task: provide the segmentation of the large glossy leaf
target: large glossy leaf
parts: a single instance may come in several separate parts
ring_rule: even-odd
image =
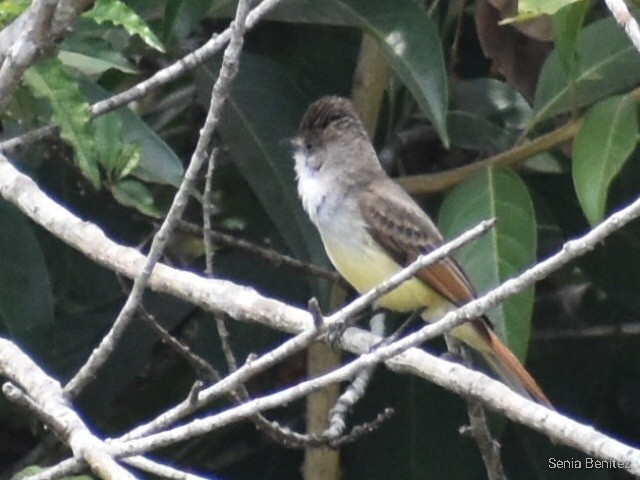
[[[496,170],[488,169],[460,184],[447,196],[440,210],[439,225],[446,238],[453,238],[484,219],[497,218],[497,225],[481,238],[462,248],[456,256],[480,293],[489,290],[533,263],[536,255],[536,225],[532,200],[524,184],[518,176],[509,170]],[[499,334],[520,358],[524,357],[528,343],[533,302],[533,287],[509,299],[489,313]]]
[[[552,116],[568,111],[573,107],[585,106],[610,95],[630,88],[640,83],[640,56],[623,31],[611,17],[593,23],[582,30],[579,35],[576,50],[578,60],[574,78],[575,94],[572,94],[572,86],[557,53],[553,52],[545,62],[539,79],[534,102],[534,115],[532,124]]]
[[[0,198],[0,324],[18,344],[25,347],[39,358],[47,358],[50,352],[50,342],[53,331],[53,300],[47,267],[40,246],[28,221],[15,207]]]
[[[293,161],[288,141],[295,135],[299,121],[308,102],[280,65],[266,57],[245,53],[241,59],[241,67],[225,106],[222,120],[219,126],[222,138],[240,172],[247,181],[291,250],[298,257],[324,264],[326,258],[317,233],[304,212],[299,201],[294,181]],[[211,86],[217,77],[219,63],[202,70],[199,90],[203,96],[210,95]]]
[[[636,101],[629,96],[615,96],[602,101],[592,107],[585,116],[574,142],[573,161],[573,179],[577,195],[584,213],[591,224],[594,225],[604,218],[608,191],[612,181],[618,174],[638,143],[638,125]]]
[[[422,111],[433,124],[444,144],[448,145],[449,141],[446,125],[446,116],[448,101],[446,74],[442,49],[437,29],[423,8],[411,0],[378,0],[374,2],[367,0],[331,0],[342,8],[346,19],[354,23],[375,38],[387,60],[395,72],[412,93]]]

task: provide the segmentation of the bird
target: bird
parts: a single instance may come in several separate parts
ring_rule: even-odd
[[[293,154],[298,193],[305,211],[318,230],[328,257],[340,274],[361,294],[375,287],[414,261],[418,256],[431,252],[445,242],[442,235],[425,211],[383,170],[366,131],[351,102],[345,98],[328,95],[311,104],[302,118],[297,135],[292,141]],[[396,312],[407,313],[422,309],[421,318],[431,323],[447,312],[475,299],[477,294],[467,274],[454,258],[450,256],[434,264],[421,269],[410,279],[377,300],[377,306]],[[452,329],[450,334],[479,353],[504,382],[517,392],[552,409],[551,403],[538,384],[493,330],[490,320],[484,314]]]

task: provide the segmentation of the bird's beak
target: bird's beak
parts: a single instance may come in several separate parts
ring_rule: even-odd
[[[301,149],[302,145],[302,138],[298,136],[288,139],[288,142],[291,148],[295,151]]]

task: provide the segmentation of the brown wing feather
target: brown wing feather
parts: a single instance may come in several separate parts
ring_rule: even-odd
[[[365,189],[360,202],[360,208],[369,232],[377,243],[400,265],[405,266],[415,260],[418,255],[428,253],[444,243],[442,237],[434,224],[403,190],[388,178],[371,184]],[[538,402],[551,408],[551,404],[538,385],[518,360],[499,339],[492,330],[491,324],[486,315],[472,320],[469,323],[484,342],[484,346],[476,346],[494,369],[509,384],[517,390],[525,393]],[[417,272],[415,276],[456,306],[460,306],[475,298],[475,292],[466,274],[453,258],[447,258],[442,261]],[[382,195],[385,201],[378,201]]]
[[[400,265],[405,266],[409,264],[422,254],[428,253],[443,243],[442,236],[426,214],[395,184],[391,180],[387,182],[377,182],[367,188],[361,198],[360,208],[368,227],[369,232],[377,243]],[[467,303],[475,297],[475,292],[468,278],[454,259],[448,258],[417,272],[416,276],[450,302],[457,306]],[[377,201],[383,193],[385,202]],[[384,188],[384,192],[376,191]]]

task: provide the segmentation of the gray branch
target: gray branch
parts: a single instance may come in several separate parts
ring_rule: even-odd
[[[636,49],[640,52],[640,28],[635,18],[633,17],[624,1],[625,0],[605,0],[605,2],[617,22],[623,29],[633,44]]]
[[[104,479],[135,480],[134,476],[116,462],[109,452],[109,447],[92,433],[76,412],[70,406],[59,383],[47,375],[26,355],[15,344],[0,337],[0,376],[8,378],[12,382],[3,386],[5,394],[38,415],[73,452],[75,458],[84,460],[97,475]]]

